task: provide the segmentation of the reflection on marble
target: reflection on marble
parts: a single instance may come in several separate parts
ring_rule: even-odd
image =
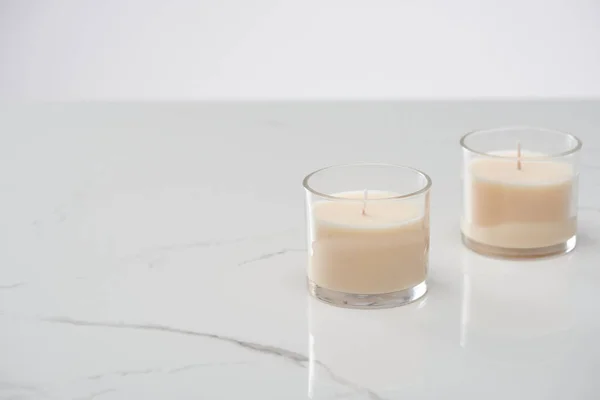
[[[461,345],[466,347],[477,341],[478,334],[485,341],[487,337],[496,337],[520,339],[530,339],[569,329],[573,323],[572,308],[572,264],[569,255],[547,259],[522,261],[510,261],[484,257],[464,249],[462,251],[463,275],[463,296],[461,326]]]
[[[308,306],[309,326],[309,357],[308,396],[312,399],[344,398],[381,400],[387,398],[385,393],[399,386],[413,385],[417,386],[423,384],[427,348],[422,325],[417,314],[425,303],[425,299],[397,310],[383,310],[371,311],[336,308],[311,298]]]
[[[465,365],[485,365],[485,374],[480,371],[476,375],[485,375],[484,381],[479,384],[492,387],[497,379],[492,377],[511,377],[511,386],[497,387],[493,398],[506,398],[511,397],[515,387],[519,387],[519,398],[550,399],[567,398],[567,387],[555,387],[554,382],[561,381],[566,374],[565,367],[573,363],[569,357],[574,345],[573,341],[574,311],[573,263],[570,255],[547,259],[524,261],[510,261],[487,258],[463,249],[461,258],[463,262],[463,291],[461,317],[461,343]]]

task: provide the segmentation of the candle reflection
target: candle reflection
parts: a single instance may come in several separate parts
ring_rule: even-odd
[[[514,262],[483,257],[467,250],[463,250],[463,294],[461,324],[461,346],[466,347],[484,343],[492,339],[532,339],[566,330],[572,325],[572,317],[570,298],[572,274],[569,256],[543,260]]]
[[[424,357],[425,345],[421,318],[418,313],[425,304],[425,300],[411,304],[401,308],[373,311],[355,310],[332,307],[311,298],[308,305],[309,327],[309,361],[308,398],[313,399],[348,398],[359,399],[382,399],[384,392],[406,385],[419,385],[423,380],[425,362]]]

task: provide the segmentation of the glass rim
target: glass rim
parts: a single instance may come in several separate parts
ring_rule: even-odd
[[[429,191],[432,185],[432,180],[427,174],[415,168],[407,166],[387,163],[379,163],[360,162],[356,163],[351,163],[332,165],[316,170],[305,176],[302,183],[304,188],[315,195],[331,200],[361,202],[364,200],[360,199],[353,199],[335,196],[319,192],[309,185],[309,181],[312,177],[319,173],[336,168],[355,167],[388,167],[396,169],[400,169],[409,170],[415,173],[419,176],[425,178],[425,185],[416,191],[401,195],[369,199],[369,202],[373,202],[385,200],[393,200],[404,199],[420,195]]]
[[[575,145],[571,148],[565,151],[541,156],[526,156],[520,158],[537,159],[550,159],[564,157],[578,152],[582,147],[582,141],[575,135],[562,131],[552,129],[528,126],[506,126],[504,127],[481,129],[470,131],[463,135],[460,140],[460,144],[462,148],[470,152],[488,157],[500,158],[504,159],[517,160],[518,156],[510,156],[490,153],[476,150],[470,147],[465,143],[468,138],[473,135],[489,132],[517,130],[531,130],[559,134],[569,138],[575,142]]]

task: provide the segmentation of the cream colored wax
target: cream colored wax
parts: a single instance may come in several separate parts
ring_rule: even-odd
[[[564,243],[576,234],[576,220],[572,211],[574,207],[573,187],[576,183],[572,166],[568,163],[549,161],[533,161],[542,154],[524,152],[520,170],[518,169],[516,160],[497,158],[478,159],[470,163],[465,179],[465,219],[462,224],[463,233],[472,240],[487,245],[505,248],[526,249],[541,248]],[[502,152],[497,155],[516,156],[516,152]]]
[[[321,287],[345,293],[360,294],[378,294],[394,292],[413,287],[425,280],[427,272],[429,239],[429,225],[425,208],[427,203],[421,199],[419,204],[414,200],[380,200],[398,194],[382,191],[369,191],[364,214],[362,201],[328,201],[318,202],[313,205],[311,230],[312,248],[310,253],[308,273],[309,279]],[[333,196],[353,199],[363,199],[364,192],[343,192]]]

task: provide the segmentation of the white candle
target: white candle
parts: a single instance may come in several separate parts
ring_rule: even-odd
[[[467,238],[480,244],[509,249],[532,249],[543,248],[564,243],[576,234],[576,221],[574,209],[577,200],[573,198],[576,175],[572,166],[564,162],[542,160],[543,154],[523,151],[520,159],[516,162],[517,153],[513,151],[490,153],[513,158],[492,157],[473,160],[467,167],[465,179],[465,217],[462,223],[462,231]]]
[[[344,293],[361,294],[378,294],[395,292],[413,287],[425,281],[427,273],[429,238],[429,224],[423,204],[415,201],[387,199],[398,194],[382,191],[369,191],[365,205],[362,201],[326,201],[316,202],[312,207],[311,231],[312,239],[308,272],[309,279],[320,287]],[[365,191],[336,193],[334,197],[360,200],[365,198]]]

